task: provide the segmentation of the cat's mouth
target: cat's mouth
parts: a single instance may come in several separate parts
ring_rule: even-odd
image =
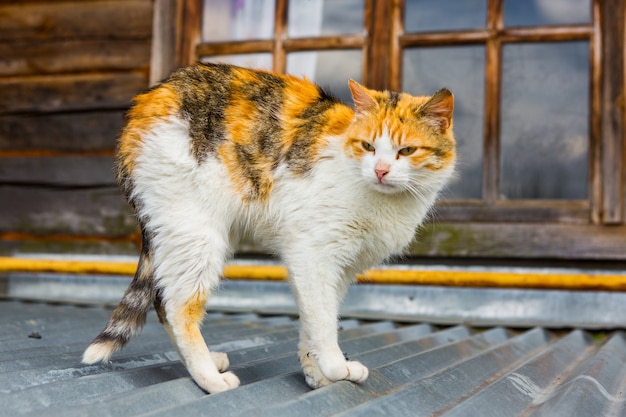
[[[400,187],[398,187],[398,185],[391,182],[384,178],[380,178],[382,179],[376,179],[372,184],[376,190],[383,193],[388,194],[396,193],[400,191]]]

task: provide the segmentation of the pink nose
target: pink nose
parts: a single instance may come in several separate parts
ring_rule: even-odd
[[[375,168],[375,172],[379,181],[382,181],[383,177],[388,174],[390,169],[390,165],[379,160],[376,164]]]
[[[375,169],[375,172],[379,181],[383,179],[383,177],[390,171],[383,169]]]

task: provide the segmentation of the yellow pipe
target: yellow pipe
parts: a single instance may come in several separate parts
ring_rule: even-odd
[[[134,275],[137,267],[137,262],[109,262],[87,261],[78,261],[56,260],[40,259],[0,257],[0,272],[36,272],[40,273],[45,272],[63,273],[90,274]]]
[[[524,288],[626,291],[626,275],[611,274],[571,273],[515,272],[491,271],[429,270],[418,269],[404,270],[388,268],[384,269],[371,269],[358,276],[359,283],[421,285],[475,287]],[[133,275],[136,269],[136,262],[126,262],[71,261],[4,257],[0,257],[0,272],[42,272],[88,274]],[[285,267],[272,265],[242,265],[233,264],[225,266],[223,276],[228,279],[239,279],[281,281],[287,279],[287,271]]]
[[[288,273],[286,268],[282,266],[266,265],[235,265],[227,265],[224,267],[223,276],[228,279],[259,280],[263,280],[280,281],[287,280],[288,276]]]
[[[593,274],[585,273],[547,273],[526,271],[522,272],[484,271],[436,270],[404,270],[380,269],[365,271],[359,278],[360,283],[425,285],[472,287],[520,288],[584,290],[626,291],[626,275]]]

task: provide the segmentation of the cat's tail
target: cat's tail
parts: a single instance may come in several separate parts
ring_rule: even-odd
[[[109,360],[113,353],[123,347],[131,337],[139,333],[145,323],[147,314],[156,297],[156,291],[154,281],[152,263],[147,241],[144,234],[141,254],[136,272],[120,303],[111,316],[105,328],[92,342],[83,354],[82,363],[91,364],[101,361],[105,362]]]

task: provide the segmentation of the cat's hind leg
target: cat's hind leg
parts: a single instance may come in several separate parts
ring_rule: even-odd
[[[231,372],[219,372],[229,365],[225,354],[214,354],[208,349],[200,330],[200,326],[205,313],[205,306],[207,295],[199,293],[192,298],[181,303],[167,303],[165,309],[168,322],[178,351],[194,381],[203,389],[210,393],[222,392],[239,386],[239,379]],[[214,360],[218,358],[218,363]]]
[[[179,350],[173,329],[167,318],[161,295],[157,293],[154,303],[154,306],[160,322],[163,326],[171,341],[178,353],[181,362],[186,366],[185,359]],[[230,363],[226,353],[210,351],[211,358],[220,372],[226,371],[229,367]]]
[[[156,246],[155,250],[157,283],[157,312],[180,357],[194,380],[201,388],[210,393],[220,392],[239,386],[239,379],[231,372],[224,372],[228,365],[228,359],[225,354],[210,352],[201,333],[201,326],[205,313],[205,305],[213,289],[217,286],[222,270],[224,261],[230,250],[229,242],[224,231],[203,222],[192,222],[201,216],[189,217],[186,224],[180,224],[176,230],[160,230],[155,236]]]

